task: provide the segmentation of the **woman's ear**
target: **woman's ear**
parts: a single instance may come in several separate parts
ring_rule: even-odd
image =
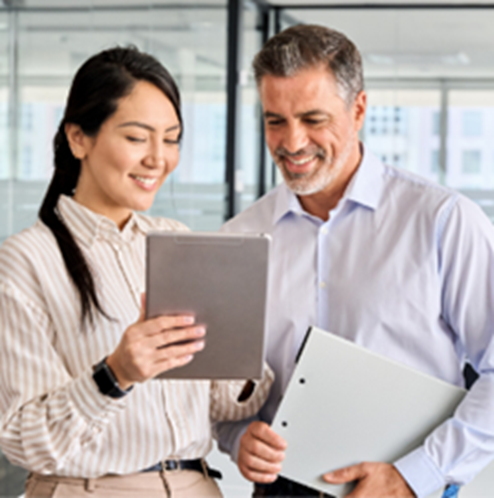
[[[88,144],[89,146],[88,137],[84,133],[79,125],[72,123],[67,123],[64,127],[65,132],[69,146],[74,157],[82,161],[86,156],[88,152]]]

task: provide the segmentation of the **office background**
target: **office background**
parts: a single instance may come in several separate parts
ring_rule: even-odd
[[[80,64],[93,53],[112,46],[132,44],[156,56],[174,75],[182,92],[185,129],[180,166],[157,196],[151,214],[177,218],[195,230],[213,230],[281,181],[263,143],[261,113],[250,63],[268,36],[291,25],[302,23],[321,23],[345,32],[359,47],[363,57],[369,108],[361,139],[386,162],[462,191],[477,202],[494,220],[494,6],[490,2],[400,1],[312,0],[2,0],[0,12],[0,241],[33,223],[52,170],[52,138],[59,121],[72,76]],[[0,496],[22,495],[25,472],[13,467],[0,455]],[[215,453],[211,463],[227,468],[223,488],[227,497],[248,496],[248,488],[225,458]]]

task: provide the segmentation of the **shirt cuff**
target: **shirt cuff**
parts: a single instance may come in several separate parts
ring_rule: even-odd
[[[109,413],[118,411],[126,407],[126,397],[122,398],[112,398],[101,393],[98,388],[92,376],[92,370],[84,372],[85,373],[74,381],[69,392],[69,396],[74,405],[83,417],[88,423],[100,421],[103,422]]]
[[[408,484],[419,498],[425,498],[442,487],[446,484],[443,476],[437,467],[426,453],[423,446],[409,453],[394,463],[394,465]]]
[[[231,457],[232,461],[238,464],[238,456],[240,444],[240,440],[247,430],[249,424],[247,424],[240,430],[235,439],[233,443],[231,453]]]

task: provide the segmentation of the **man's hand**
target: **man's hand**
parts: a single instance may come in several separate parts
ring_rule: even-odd
[[[241,439],[238,457],[238,465],[239,469],[245,478],[251,481],[259,483],[270,483],[275,481],[279,472],[281,471],[281,463],[285,456],[284,451],[287,445],[284,439],[273,431],[267,423],[257,421],[250,424]]]
[[[337,470],[323,475],[323,479],[330,484],[341,484],[357,480],[359,480],[355,488],[346,498],[416,498],[415,494],[396,468],[392,464],[371,462],[365,462],[360,464]]]

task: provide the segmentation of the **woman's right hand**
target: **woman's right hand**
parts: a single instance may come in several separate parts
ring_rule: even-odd
[[[126,329],[119,344],[114,352],[107,357],[106,361],[116,377],[121,389],[126,390],[136,382],[142,382],[154,377],[162,372],[185,365],[193,359],[193,355],[204,348],[205,342],[202,338],[205,334],[205,325],[195,325],[195,318],[191,316],[162,316],[145,320],[145,306],[143,297],[140,316],[137,322]]]

